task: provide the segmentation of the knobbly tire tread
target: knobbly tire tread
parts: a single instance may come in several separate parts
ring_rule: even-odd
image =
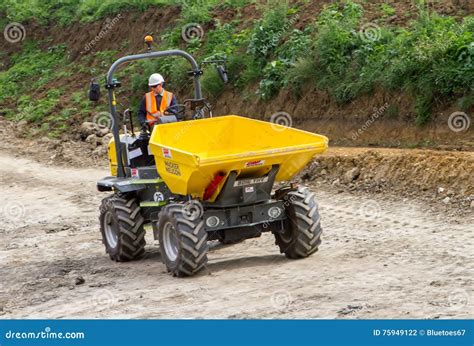
[[[144,219],[140,212],[140,208],[135,198],[131,198],[121,194],[114,194],[114,195],[104,198],[101,205],[99,218],[103,244],[105,245],[106,251],[112,260],[119,262],[123,262],[138,259],[144,254],[146,242],[145,239]],[[113,212],[112,217],[116,218],[119,228],[118,243],[116,248],[111,248],[107,241],[103,224],[105,216],[108,211]]]
[[[283,197],[285,204],[288,218],[285,224],[286,231],[285,234],[275,233],[276,244],[280,247],[280,252],[285,254],[289,259],[295,259],[308,257],[317,251],[321,241],[322,228],[320,222],[320,215],[318,209],[318,205],[315,198],[315,193],[310,191],[308,187],[301,187],[297,190],[289,191]]]
[[[168,271],[174,276],[181,277],[192,276],[204,268],[208,261],[207,252],[209,247],[207,241],[207,233],[204,228],[204,221],[201,217],[195,220],[190,220],[185,217],[184,209],[184,205],[180,204],[170,204],[162,209],[159,214],[158,219],[159,240],[162,260],[166,266]],[[175,261],[171,261],[167,256],[164,248],[163,231],[166,222],[171,222],[178,233],[179,237],[178,252],[178,256]]]

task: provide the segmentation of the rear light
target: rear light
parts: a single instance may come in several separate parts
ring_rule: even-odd
[[[273,219],[280,217],[283,211],[282,209],[276,206],[274,206],[270,208],[267,213],[268,213],[268,216]]]
[[[206,219],[206,225],[211,228],[217,227],[220,223],[220,219],[216,216],[211,216]]]

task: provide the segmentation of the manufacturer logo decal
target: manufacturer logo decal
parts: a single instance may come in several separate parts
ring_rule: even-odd
[[[265,161],[266,160],[257,160],[255,161],[250,161],[245,163],[245,167],[253,167],[260,166],[264,165]]]
[[[178,165],[172,162],[165,161],[165,170],[169,173],[174,175],[181,176],[181,173]]]

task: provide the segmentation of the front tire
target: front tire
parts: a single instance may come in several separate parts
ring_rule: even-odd
[[[283,198],[285,206],[285,210],[288,217],[285,223],[285,228],[283,232],[275,233],[276,244],[280,247],[280,252],[285,254],[288,258],[295,259],[308,257],[317,251],[321,241],[322,228],[320,222],[320,216],[317,203],[315,197],[315,193],[310,191],[307,187],[302,187],[297,190],[290,191],[285,194]]]
[[[140,212],[140,208],[137,204],[135,198],[128,198],[124,195],[120,194],[116,194],[102,200],[102,204],[100,208],[100,215],[99,219],[103,243],[111,259],[120,262],[129,261],[139,258],[145,251],[145,238],[144,219]]]
[[[204,222],[201,217],[191,217],[187,214],[185,205],[179,204],[170,204],[162,209],[159,214],[157,227],[162,259],[168,270],[173,276],[181,277],[194,275],[204,267],[208,261],[207,254],[208,249],[207,238],[207,233],[204,228]]]

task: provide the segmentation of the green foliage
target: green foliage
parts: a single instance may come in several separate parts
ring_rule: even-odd
[[[283,86],[287,86],[290,82],[288,76],[288,71],[295,67],[298,59],[305,56],[310,53],[310,28],[309,28],[303,32],[295,28],[288,37],[286,42],[277,48],[275,51],[276,59],[265,66],[263,79],[260,81],[257,93],[263,100],[267,100],[277,94],[277,93]]]
[[[396,10],[388,4],[382,3],[380,6],[381,11],[383,14],[383,15],[387,17],[392,16],[396,14]]]
[[[260,80],[259,87],[257,93],[263,100],[267,100],[274,96],[281,88],[285,72],[288,67],[286,63],[281,60],[275,60],[265,66],[264,73],[264,79]]]
[[[194,23],[198,23],[203,24],[208,22],[212,20],[211,9],[220,2],[217,0],[197,0],[193,1],[185,0],[181,0],[181,18],[185,24]]]
[[[0,72],[0,83],[2,87],[0,90],[0,102],[10,99],[14,99],[25,92],[30,92],[44,85],[56,76],[61,71],[57,68],[65,65],[64,50],[64,46],[58,46],[50,47],[48,52],[41,51],[33,44],[27,43],[23,52],[14,55],[11,60],[12,62],[11,66],[8,70]]]
[[[255,62],[255,61],[251,56],[247,55],[233,55],[228,58],[227,68],[230,78],[234,83],[237,88],[244,88],[254,83],[263,77],[263,71],[261,66]]]
[[[219,75],[213,66],[210,66],[204,70],[204,74],[202,78],[202,90],[205,95],[210,95],[215,98],[221,94],[224,86],[222,81],[219,76]]]
[[[58,89],[51,89],[44,98],[34,101],[29,96],[25,96],[19,99],[18,104],[18,112],[14,116],[14,120],[18,121],[23,120],[30,122],[42,122],[46,116],[50,115],[52,111],[58,104],[61,93]]]
[[[222,24],[217,21],[215,29],[209,32],[206,36],[206,43],[202,50],[206,56],[213,55],[219,55],[226,56],[234,53],[235,47],[235,42],[234,38],[236,38],[235,27],[229,23]]]
[[[346,103],[365,93],[370,93],[376,86],[395,91],[406,90],[415,96],[414,110],[417,116],[416,122],[421,125],[426,123],[430,120],[434,101],[439,98],[446,99],[461,95],[465,107],[468,103],[472,94],[474,77],[473,33],[474,17],[466,17],[462,23],[456,22],[453,18],[443,17],[421,10],[419,18],[415,20],[405,29],[394,29],[386,27],[375,27],[375,36],[368,36],[361,30],[364,26],[361,20],[363,11],[360,6],[346,1],[344,5],[334,4],[327,6],[317,19],[318,27],[312,43],[310,53],[306,52],[296,63],[289,67],[286,80],[278,84],[295,89],[297,94],[305,83],[314,82],[317,87],[327,91],[340,103]],[[274,83],[269,86],[277,87]]]
[[[286,21],[287,7],[284,5],[280,5],[266,12],[262,20],[259,21],[255,26],[252,32],[248,48],[248,52],[255,60],[263,65],[268,57],[269,58],[280,42],[283,34],[284,35],[286,27],[285,28]]]
[[[32,19],[36,20],[43,24],[54,22],[63,25],[67,25],[74,21],[88,22],[102,18],[109,15],[113,15],[125,10],[134,10],[143,11],[152,6],[158,6],[171,5],[175,2],[172,0],[83,0],[79,1],[75,0],[50,0],[46,1],[36,0],[25,1],[13,0],[3,0],[0,4],[0,11],[6,14],[7,21],[15,21],[20,22]]]
[[[305,23],[304,30],[297,24],[300,1],[290,7],[275,0],[271,5],[249,0],[177,0],[70,0],[32,1],[4,0],[0,5],[0,12],[6,15],[4,21],[22,21],[34,18],[41,23],[56,23],[67,25],[75,21],[88,22],[129,9],[144,11],[150,6],[177,5],[181,8],[180,18],[175,25],[165,29],[159,41],[159,50],[181,48],[191,53],[200,61],[226,58],[230,84],[240,90],[243,99],[255,97],[255,87],[257,96],[266,101],[277,95],[282,88],[290,89],[296,97],[300,96],[304,87],[308,86],[325,91],[338,103],[343,104],[380,89],[395,93],[404,92],[412,96],[416,122],[422,126],[430,120],[435,103],[457,101],[460,109],[467,111],[474,105],[474,16],[467,16],[460,20],[426,11],[420,0],[418,16],[404,28],[364,22],[363,6],[349,0],[333,2],[326,6],[312,23]],[[25,41],[23,52],[12,57],[9,69],[0,72],[0,112],[10,118],[17,118],[39,123],[43,121],[51,122],[50,132],[55,136],[68,127],[67,121],[57,120],[69,118],[74,114],[89,114],[91,107],[83,91],[74,92],[70,97],[74,107],[56,110],[60,96],[54,88],[48,92],[43,88],[55,79],[64,79],[76,73],[104,74],[114,60],[121,55],[118,51],[104,51],[89,55],[81,60],[83,65],[67,66],[64,46],[56,46],[44,51]],[[166,58],[152,61],[146,60],[133,63],[118,71],[117,78],[128,81],[131,89],[119,89],[118,93],[132,93],[131,102],[134,108],[148,88],[147,81],[150,74],[158,72],[164,75],[168,89],[179,95],[189,94],[192,87],[192,78],[188,76],[189,65],[185,59]],[[217,9],[238,9],[253,1],[256,9],[263,14],[254,24],[242,29],[241,21],[223,23],[213,17]],[[202,81],[204,94],[216,97],[228,86],[223,85],[213,66],[205,66]],[[190,23],[198,23],[206,28],[203,39],[186,43],[181,36],[182,26]],[[383,19],[396,13],[394,8],[384,3],[379,6]],[[16,102],[18,111],[3,107]],[[394,108],[388,112],[397,118],[399,110]]]

